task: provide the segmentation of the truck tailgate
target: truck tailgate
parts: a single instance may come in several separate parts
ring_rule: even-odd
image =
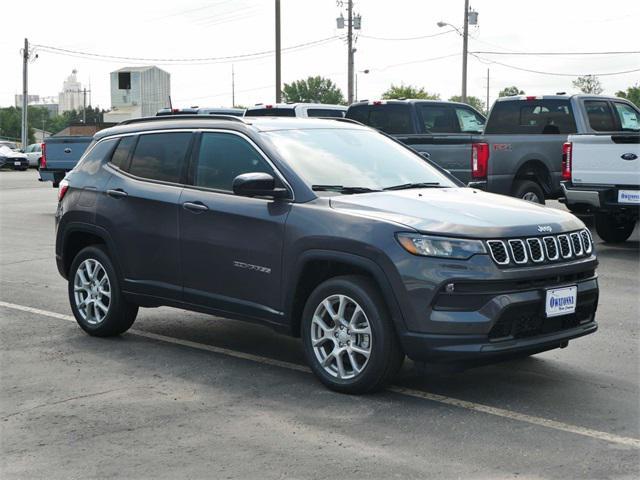
[[[46,149],[47,169],[63,170],[67,171],[72,169],[76,164],[92,140],[92,137],[63,137],[59,138],[53,137],[45,139]]]
[[[576,185],[586,184],[607,185],[640,185],[640,134],[618,134],[590,135],[571,135],[568,140],[572,145],[572,163],[571,167],[572,183]]]

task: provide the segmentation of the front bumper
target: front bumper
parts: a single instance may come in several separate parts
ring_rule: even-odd
[[[618,192],[620,188],[613,186],[576,186],[569,182],[562,182],[561,185],[564,198],[559,199],[563,203],[565,203],[570,210],[577,213],[608,213],[612,212],[627,213],[631,214],[637,217],[640,210],[640,205],[618,203]],[[638,189],[638,187],[625,187],[631,190]]]
[[[0,164],[0,168],[6,168],[21,169],[28,168],[29,164],[27,158],[5,158]]]

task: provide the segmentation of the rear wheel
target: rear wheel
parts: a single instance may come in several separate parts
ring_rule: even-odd
[[[541,204],[545,204],[544,192],[538,183],[530,180],[519,180],[513,183],[512,196],[535,203]]]
[[[68,294],[73,313],[80,327],[90,335],[102,337],[119,335],[129,329],[134,322],[138,311],[138,307],[126,301],[121,293],[118,279],[112,263],[104,247],[98,245],[87,247],[80,251],[73,261],[68,275]]]
[[[595,227],[598,234],[606,243],[621,243],[626,241],[630,236],[635,228],[636,220],[630,219],[621,219],[605,214],[595,214]]]
[[[329,388],[344,393],[357,394],[369,392],[381,389],[390,381],[401,366],[404,356],[395,333],[390,316],[375,285],[367,277],[357,276],[343,276],[327,280],[318,286],[309,297],[304,310],[302,322],[302,339],[307,360],[316,376]]]

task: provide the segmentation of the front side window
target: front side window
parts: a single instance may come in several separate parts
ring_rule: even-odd
[[[481,133],[483,129],[485,121],[484,118],[472,110],[461,107],[456,107],[455,110],[456,116],[459,126],[461,132],[466,133]]]
[[[239,175],[246,173],[261,172],[273,175],[273,171],[256,149],[240,136],[234,134],[220,133],[203,133],[200,145],[194,181],[194,185],[224,191],[232,191],[233,180]]]
[[[640,113],[628,104],[619,102],[614,102],[615,109],[619,119],[622,130],[636,131],[640,130]]]
[[[596,131],[614,131],[617,129],[615,123],[613,114],[609,102],[597,100],[588,100],[584,102],[587,117],[591,128]]]
[[[450,133],[459,131],[454,124],[453,119],[450,114],[450,107],[443,105],[420,104],[419,108],[424,126],[424,131],[427,133]]]
[[[180,182],[186,154],[192,137],[191,132],[177,132],[173,133],[144,134],[140,136],[128,172],[136,176],[148,179],[176,183]]]
[[[454,183],[416,154],[385,136],[373,131],[364,129],[347,129],[325,128],[315,129],[282,130],[263,133],[265,140],[270,141],[282,158],[310,187],[325,185],[351,187],[362,187],[377,190],[408,183],[435,183],[445,187],[453,187]]]

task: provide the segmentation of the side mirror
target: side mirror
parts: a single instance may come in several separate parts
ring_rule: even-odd
[[[273,176],[267,173],[259,172],[252,172],[239,175],[234,179],[232,185],[234,194],[247,197],[260,196],[278,198],[283,198],[288,195],[288,191],[284,188],[279,188],[275,186],[275,180]]]
[[[431,159],[431,157],[430,153],[426,152],[420,152],[420,155],[426,159],[429,160]]]

